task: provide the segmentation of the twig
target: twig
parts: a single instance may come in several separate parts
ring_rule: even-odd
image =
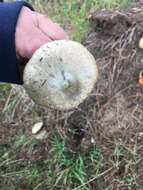
[[[4,106],[3,110],[2,111],[2,115],[6,110],[8,105],[13,92],[13,87],[10,91],[9,95]]]
[[[21,96],[17,102],[14,107],[11,115],[11,119],[15,118],[14,117],[14,116],[16,109],[20,103],[23,97]]]
[[[14,163],[23,161],[25,159],[21,159],[17,160],[14,160],[6,163],[6,165],[13,164]]]
[[[8,161],[11,159],[7,160],[1,163],[0,166],[0,167],[4,165],[4,164],[7,165],[11,164],[25,160],[23,159],[15,160],[11,161]]]
[[[12,172],[1,175],[0,176],[2,177],[6,177],[14,175],[15,177],[15,175],[19,175],[23,173],[29,173],[29,170],[26,170],[24,171]]]
[[[90,183],[95,180],[96,180],[110,172],[111,170],[115,168],[115,166],[112,167],[108,169],[102,173],[98,175],[93,178],[92,178],[88,181],[77,187],[72,190],[77,190],[82,187]]]
[[[142,157],[134,164],[136,165],[141,164],[142,160],[143,162],[143,157]]]

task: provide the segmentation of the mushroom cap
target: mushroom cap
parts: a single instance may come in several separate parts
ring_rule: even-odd
[[[35,123],[33,127],[32,128],[32,134],[34,134],[38,133],[43,126],[43,122],[41,121],[42,122]]]
[[[139,48],[143,49],[143,37],[141,37],[139,41],[139,45],[138,43]]]
[[[77,107],[89,94],[92,90],[97,79],[98,75],[98,71],[96,63],[94,58],[84,46],[79,43],[69,40],[59,40],[57,41],[53,41],[43,45],[34,53],[32,57],[26,65],[24,72],[24,86],[27,91],[29,95],[37,104],[48,107],[58,110],[68,110]]]

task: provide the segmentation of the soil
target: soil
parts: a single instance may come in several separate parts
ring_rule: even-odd
[[[143,50],[138,47],[139,40],[143,35],[143,3],[137,2],[128,6],[112,11],[103,10],[97,11],[88,16],[94,30],[91,34],[91,32],[84,38],[83,43],[95,57],[99,70],[99,76],[98,81],[95,87],[91,101],[91,106],[88,105],[92,111],[91,117],[87,119],[93,122],[89,124],[94,126],[92,135],[103,151],[107,156],[114,146],[115,142],[120,139],[129,147],[133,147],[136,143],[137,153],[143,156],[143,85],[138,84],[139,75],[143,69]],[[138,182],[141,189],[143,186],[143,180],[141,180],[141,174],[143,170],[140,167]],[[128,187],[121,187],[121,189],[128,189]],[[84,109],[87,109],[86,105]],[[122,171],[120,175],[124,172]]]
[[[98,80],[93,91],[89,96],[77,109],[66,112],[55,111],[36,106],[37,111],[44,120],[44,127],[50,135],[57,133],[58,136],[65,136],[68,140],[67,146],[71,148],[74,151],[84,155],[87,154],[92,147],[92,140],[94,140],[99,147],[101,151],[107,159],[107,165],[105,170],[112,166],[112,164],[108,155],[113,154],[116,142],[121,141],[123,146],[132,149],[136,144],[136,153],[143,156],[143,85],[138,84],[139,75],[142,70],[143,72],[143,49],[138,48],[138,43],[143,34],[143,3],[138,1],[125,7],[113,11],[101,10],[95,12],[89,15],[89,21],[93,27],[93,31],[88,33],[83,39],[83,43],[95,58],[99,69],[99,75]],[[112,172],[111,179],[113,174],[122,177],[125,173],[125,163],[121,160],[127,160],[129,155],[127,154],[125,149],[125,154],[120,158],[121,164],[120,171]],[[138,185],[141,189],[143,186],[143,159],[142,159],[137,170],[138,175],[137,178]],[[99,186],[105,188],[110,180],[110,174],[107,180],[103,179],[99,180]],[[115,185],[111,189],[127,190],[128,187],[120,185],[120,188]],[[47,144],[46,140],[41,143],[45,143],[43,147]],[[135,187],[129,188],[134,190],[137,188]],[[25,130],[29,131],[28,126]]]
[[[126,139],[128,143],[133,140],[135,136],[138,137],[142,134],[143,130],[142,121],[143,123],[143,118],[142,114],[143,108],[143,86],[138,83],[139,76],[143,68],[143,50],[138,47],[139,40],[143,35],[143,14],[142,10],[143,6],[143,3],[134,3],[129,6],[113,11],[101,10],[89,15],[89,20],[94,28],[94,32],[87,35],[83,41],[83,43],[95,57],[97,64],[99,68],[99,76],[98,81],[94,90],[93,94],[95,94],[94,99],[92,104],[94,104],[95,114],[94,118],[96,127],[102,129],[103,127],[106,138],[108,136],[114,140],[121,138]],[[143,138],[138,138],[138,143],[143,146]]]
[[[69,145],[74,151],[78,151],[83,154],[86,154],[92,146],[91,139],[93,137],[105,155],[107,155],[114,150],[114,146],[116,142],[122,140],[125,146],[132,148],[136,145],[137,153],[143,156],[143,86],[138,83],[139,76],[143,68],[143,50],[138,47],[139,40],[143,35],[143,3],[139,2],[135,2],[127,6],[113,11],[101,10],[95,12],[88,16],[93,27],[93,31],[88,33],[86,37],[83,39],[83,43],[93,55],[95,57],[99,70],[99,77],[94,89],[90,96],[75,110],[65,119],[61,119],[62,127],[66,129],[62,135],[66,135],[69,139]],[[142,177],[143,167],[139,168],[137,181],[141,189],[143,186],[143,182]],[[123,164],[122,169],[116,175],[122,175],[125,169]],[[128,187],[120,187],[120,189],[128,189]],[[73,134],[73,130],[77,132]],[[112,188],[117,190],[117,187]],[[143,165],[141,162],[139,166]]]
[[[105,139],[108,138],[113,142],[120,139],[120,138],[125,140],[129,143],[134,144],[134,138],[137,138],[137,142],[141,147],[143,144],[143,125],[142,127],[143,119],[143,85],[138,84],[139,75],[143,68],[143,49],[138,48],[138,43],[143,34],[143,11],[142,13],[143,3],[135,3],[128,6],[113,11],[101,10],[89,15],[89,19],[95,31],[89,33],[83,40],[83,43],[94,56],[99,69],[99,77],[94,89],[88,98],[75,110],[68,112],[64,112],[55,111],[53,115],[53,110],[48,110],[48,115],[45,114],[45,124],[50,130],[56,125],[61,126],[61,132],[63,128],[68,130],[64,130],[65,135],[69,136],[70,140],[72,135],[74,141],[77,146],[73,145],[82,152],[81,148],[83,139],[89,139],[90,142],[92,136],[98,141],[97,139],[104,139],[102,144],[106,144]],[[76,134],[71,135],[71,130],[77,130]]]
[[[116,142],[122,141],[124,147],[133,148],[136,144],[136,150],[137,154],[143,155],[143,85],[138,84],[140,72],[143,71],[143,50],[138,47],[139,40],[143,35],[143,3],[138,1],[127,6],[113,11],[101,10],[95,12],[89,15],[89,21],[93,27],[93,31],[88,33],[83,40],[83,45],[85,45],[95,58],[99,69],[99,77],[94,89],[88,98],[75,110],[68,112],[62,112],[50,110],[47,110],[48,114],[43,115],[46,128],[50,133],[55,132],[60,136],[66,136],[68,140],[67,146],[71,148],[72,150],[81,154],[87,154],[92,147],[92,138],[96,142],[105,156],[107,155],[107,164],[110,153],[113,154]],[[138,168],[138,175],[137,179],[139,187],[143,188],[143,182],[142,177],[143,167]],[[116,176],[121,176],[125,174],[125,163],[123,163],[118,172],[113,173]],[[120,188],[113,184],[113,189],[127,190],[129,187],[120,185]],[[107,184],[110,179],[103,181],[99,180],[100,187],[103,183],[103,189]],[[125,150],[125,155],[121,158],[121,162],[129,156]],[[131,188],[135,190],[137,187],[131,187]],[[143,165],[142,160],[139,166]]]

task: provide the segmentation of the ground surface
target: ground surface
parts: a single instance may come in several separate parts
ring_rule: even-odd
[[[38,106],[33,103],[25,93],[24,88],[13,86],[6,100],[1,95],[3,106],[1,112],[0,143],[0,154],[1,158],[0,167],[0,178],[2,190],[9,188],[13,190],[23,190],[38,189],[47,190],[52,189],[57,190],[61,189],[68,190],[74,189],[82,184],[78,189],[83,190],[143,190],[143,86],[138,84],[139,73],[143,70],[143,50],[138,48],[138,43],[143,34],[143,3],[136,1],[136,3],[127,6],[113,11],[101,10],[96,11],[87,16],[92,27],[84,37],[82,42],[89,50],[95,58],[99,69],[99,77],[94,89],[88,98],[76,109],[69,112],[63,112],[55,111]],[[37,141],[31,133],[31,126],[39,120],[43,120],[44,124],[43,128],[47,131],[47,138]],[[79,0],[79,11],[81,5]],[[52,7],[52,0],[50,4]]]

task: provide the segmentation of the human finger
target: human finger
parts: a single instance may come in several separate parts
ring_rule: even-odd
[[[57,24],[53,22],[49,19],[48,20],[45,16],[38,13],[37,12],[37,17],[38,25],[39,29],[46,35],[53,40],[68,40],[69,38],[68,34]]]
[[[49,42],[52,41],[49,37],[42,32],[41,31],[41,30],[35,27],[35,29],[34,27],[31,33],[29,31],[29,34],[25,34],[25,36],[23,36],[24,41],[24,44],[22,44],[23,41],[20,40],[18,41],[19,45],[18,44],[19,49],[17,49],[17,55],[18,53],[21,57],[25,58],[29,58],[28,59],[32,57],[33,53],[41,46],[44,44]]]

